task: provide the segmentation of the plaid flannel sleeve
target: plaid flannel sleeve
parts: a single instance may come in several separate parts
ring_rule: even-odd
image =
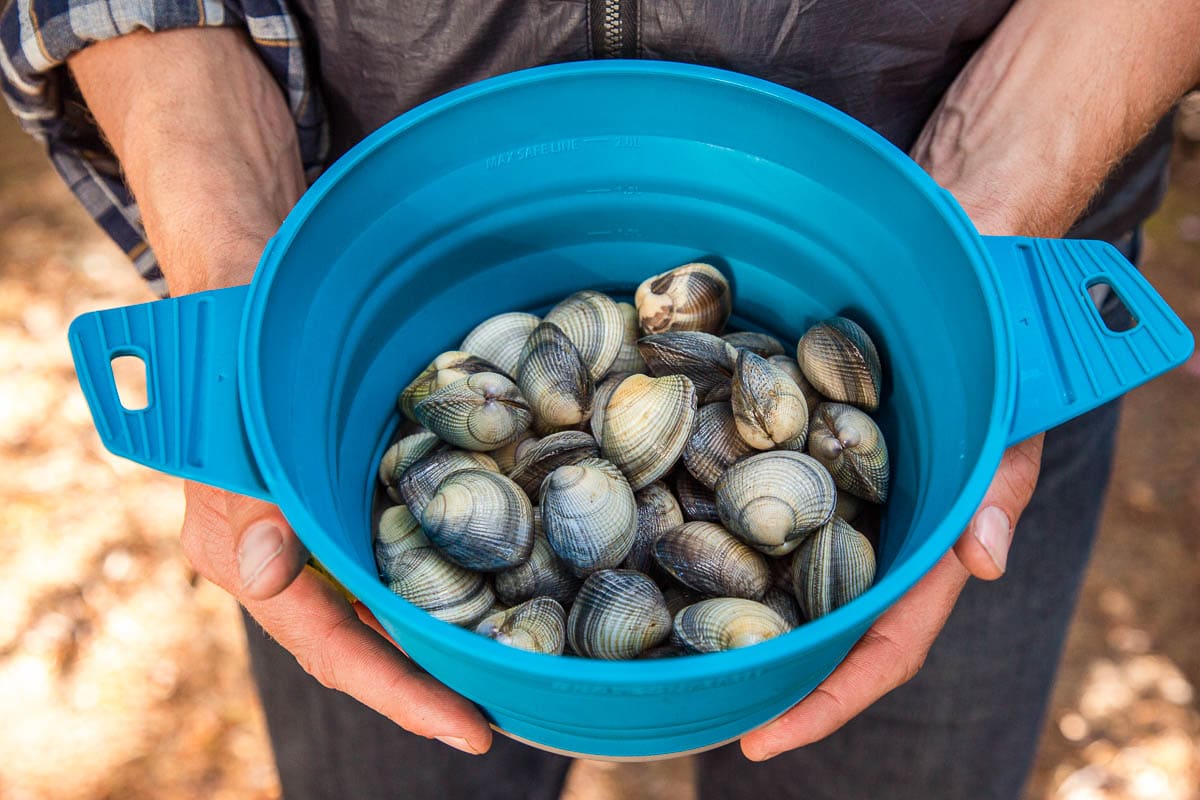
[[[45,145],[54,167],[94,219],[125,252],[154,291],[165,297],[168,289],[156,259],[147,242],[136,203],[125,184],[118,163],[104,141],[65,66],[66,58],[89,44],[141,29],[152,31],[205,26],[241,26],[247,30],[260,57],[284,91],[295,122],[303,163],[310,180],[318,174],[328,150],[328,135],[323,106],[304,57],[299,28],[285,0],[194,0],[187,2],[155,0],[0,0],[0,91],[25,130]]]

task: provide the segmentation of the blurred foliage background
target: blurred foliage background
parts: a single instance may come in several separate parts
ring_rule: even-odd
[[[86,311],[153,299],[125,260],[78,207],[34,142],[23,136],[8,113],[0,113],[0,710],[0,798],[162,800],[279,797],[279,789],[262,716],[248,675],[243,632],[233,600],[190,570],[176,541],[184,507],[178,481],[110,456],[101,445],[76,382],[65,335],[70,320]],[[1115,481],[1047,722],[1028,800],[1197,800],[1200,796],[1200,717],[1194,688],[1200,683],[1200,373],[1200,357],[1129,396],[1121,431]],[[1143,271],[1194,330],[1200,329],[1200,95],[1193,95],[1182,115],[1170,197],[1149,225]],[[688,760],[651,765],[578,764],[564,794],[570,800],[693,797]]]

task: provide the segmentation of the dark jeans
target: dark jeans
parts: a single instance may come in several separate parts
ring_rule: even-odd
[[[1095,533],[1110,471],[1119,404],[1111,403],[1047,433],[1040,483],[1018,527],[1005,578],[995,582],[970,581],[917,678],[888,695],[829,739],[762,764],[747,762],[735,744],[697,756],[699,798],[761,798],[931,800],[960,798],[1010,800],[1018,797],[1033,759],[1046,704]],[[320,686],[250,620],[248,628],[253,671],[261,695],[286,798],[464,798],[558,798],[570,760],[519,745],[497,734],[490,754],[475,758],[407,733],[350,698]],[[1136,260],[1137,236],[1120,242]],[[1105,304],[1106,318],[1119,314],[1111,300]]]

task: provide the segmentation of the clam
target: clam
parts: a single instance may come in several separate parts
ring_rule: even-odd
[[[430,453],[444,446],[437,435],[423,429],[421,431],[399,439],[386,450],[380,461],[379,476],[389,495],[395,502],[401,502],[396,486],[404,472],[414,463]]]
[[[689,263],[652,277],[640,284],[635,294],[635,301],[642,330],[650,334],[672,331],[703,331],[715,334],[722,330],[731,312],[732,301],[729,283],[721,272],[710,265],[702,263]]]
[[[598,457],[599,449],[595,439],[585,432],[568,430],[551,434],[531,443],[521,451],[521,456],[508,475],[532,497],[536,495],[545,477],[560,466],[578,463],[584,459]]]
[[[614,370],[597,385],[594,393],[593,410],[590,420],[590,428],[593,436],[597,442],[602,441],[603,426],[608,402],[613,393],[623,380],[634,372],[619,372]]]
[[[890,464],[885,440],[876,423],[866,414],[850,405],[830,402],[822,404],[815,410],[810,432],[809,453],[827,468],[838,488],[874,503],[884,503],[888,497]]]
[[[651,579],[634,570],[605,570],[592,573],[585,582],[571,610],[567,624],[567,637],[573,649],[581,656],[605,659],[621,659],[632,658],[662,642],[671,632],[671,619],[661,592]]]
[[[637,346],[637,341],[641,335],[637,311],[631,304],[622,302],[617,304],[622,316],[624,331],[621,349],[610,367],[610,373],[644,374],[648,371],[646,365]]]
[[[755,353],[763,358],[782,355],[785,351],[781,342],[776,338],[768,334],[748,331],[726,333],[722,338],[739,350],[748,350]]]
[[[832,400],[858,406],[868,411],[874,411],[878,407],[882,380],[882,369],[876,347],[864,330],[850,319],[835,317],[816,324],[804,334],[797,345],[797,360],[804,375],[818,392]]]
[[[484,452],[496,449],[517,439],[532,424],[532,414],[529,405],[510,379],[497,373],[484,372],[467,376],[433,392],[413,408],[414,417],[445,442],[465,449]]]
[[[651,374],[657,377],[669,375],[682,375],[688,377],[695,387],[699,402],[705,403],[729,398],[733,371],[739,351],[721,338],[704,332],[688,331],[677,331],[642,337],[637,344]]]
[[[507,444],[488,453],[496,463],[499,471],[508,475],[516,465],[518,459],[518,455],[526,445],[536,443],[539,437],[531,430],[526,430],[515,439]]]
[[[637,525],[637,513],[633,491],[619,470],[603,459],[586,459],[576,464],[557,467],[542,483],[540,494],[541,519],[548,540],[557,555],[579,576],[585,576],[597,570],[618,566],[627,556],[633,543]]]
[[[790,590],[779,589],[773,586],[764,594],[761,603],[777,613],[787,624],[789,630],[799,626],[803,620],[797,603]]]
[[[441,620],[463,626],[475,625],[492,607],[494,602],[493,593],[482,575],[463,568],[446,559],[433,547],[420,547],[403,552],[395,559],[388,586],[391,591]]]
[[[569,608],[583,583],[554,552],[541,528],[539,510],[534,508],[535,526],[534,543],[529,559],[514,568],[496,573],[494,577],[494,590],[499,599],[510,604],[517,604],[535,597],[543,596],[553,598],[565,608]]]
[[[780,546],[798,544],[800,538],[827,522],[832,515],[836,500],[836,490],[832,478],[823,466],[812,457],[792,451],[767,451],[736,462],[722,475],[715,487],[717,510],[722,523],[739,538],[758,548],[771,548],[774,555],[781,555]]]
[[[792,569],[793,592],[805,617],[811,620],[827,614],[856,598],[868,589],[874,580],[876,565],[875,554],[868,539],[841,519],[834,516],[830,521],[802,543],[795,553]]]
[[[538,597],[508,609],[487,616],[476,626],[475,631],[502,644],[526,651],[558,655],[562,654],[565,642],[565,612],[558,602],[548,597]]]
[[[731,408],[737,431],[741,438],[756,449],[769,450],[785,442],[791,442],[805,436],[808,423],[808,408],[800,387],[781,369],[764,358],[750,351],[744,351],[738,355],[731,387]]]
[[[806,400],[806,406],[810,411],[827,399],[821,395],[804,376],[796,360],[785,355],[770,356],[768,360],[787,374],[800,388]]]
[[[661,534],[684,523],[682,512],[675,497],[663,483],[655,482],[635,493],[635,499],[637,510],[637,525],[633,545],[622,566],[628,569],[633,569],[649,575],[658,568],[653,555],[653,546]]]
[[[432,546],[420,527],[419,521],[413,516],[406,506],[398,505],[384,510],[380,517],[374,544],[374,554],[380,574],[387,580],[394,574],[394,563],[401,554],[415,548]]]
[[[579,425],[587,420],[591,413],[594,388],[593,380],[576,347],[566,335],[553,323],[543,321],[530,335],[523,350],[517,373],[517,384],[533,410],[539,428],[547,432]]]
[[[702,653],[720,652],[757,644],[788,632],[791,627],[778,613],[761,603],[745,599],[721,597],[703,601],[683,609],[674,617],[674,631],[679,640],[691,651]]]
[[[720,522],[714,493],[694,478],[687,469],[677,469],[674,480],[674,489],[685,521],[697,521]]]
[[[607,373],[620,353],[625,339],[625,322],[617,303],[605,294],[590,290],[584,290],[571,295],[552,308],[545,316],[545,322],[555,324],[575,346],[593,381],[597,381]]]
[[[532,506],[526,493],[510,479],[496,472],[478,469],[469,469],[452,474],[445,479],[423,510],[420,518],[422,527],[429,539],[447,558],[464,567],[478,571],[498,571],[516,566],[528,560],[533,544]]]
[[[491,317],[478,325],[469,333],[460,346],[460,351],[468,352],[495,365],[509,375],[515,375],[524,345],[528,337],[541,321],[536,315],[520,312],[508,312]]]
[[[687,471],[707,488],[712,489],[720,476],[731,465],[740,459],[756,452],[755,448],[749,444],[739,434],[730,402],[713,402],[700,407],[697,412],[696,421],[682,454],[682,459]]]
[[[662,568],[678,580],[696,591],[709,595],[760,599],[771,584],[770,570],[764,556],[740,541],[719,525],[706,522],[689,522],[662,534],[654,546],[655,559]]]
[[[447,351],[437,356],[401,393],[398,399],[398,407],[408,419],[416,420],[414,413],[415,406],[435,391],[472,374],[487,372],[503,374],[508,377],[501,368],[482,358],[465,351]]]
[[[694,423],[696,411],[696,394],[690,380],[678,374],[654,379],[644,375],[631,375],[621,382],[607,404],[602,432],[601,453],[624,473],[633,489],[640,490],[668,472],[678,459],[686,444]]]
[[[435,493],[444,479],[457,472],[469,469],[484,469],[498,472],[498,468],[494,460],[486,454],[456,449],[433,452],[414,463],[401,477],[397,484],[397,492],[414,516],[421,517],[426,505]]]

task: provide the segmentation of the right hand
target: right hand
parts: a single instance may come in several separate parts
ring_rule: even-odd
[[[468,753],[485,753],[491,745],[492,732],[477,707],[414,666],[385,634],[367,608],[349,601],[327,580],[305,563],[309,554],[274,505],[193,482],[185,482],[186,510],[181,537],[184,552],[199,573],[236,597],[272,638],[294,655],[301,666],[321,684],[350,695],[412,733],[439,741]]]

